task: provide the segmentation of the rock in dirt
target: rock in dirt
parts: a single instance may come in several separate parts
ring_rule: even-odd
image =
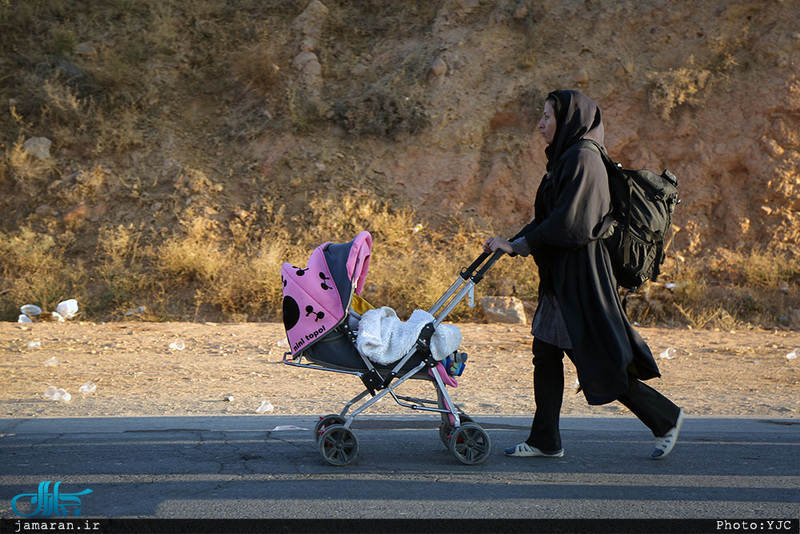
[[[527,324],[527,320],[523,303],[521,300],[515,297],[486,297],[481,300],[482,309],[487,321],[491,323]]]

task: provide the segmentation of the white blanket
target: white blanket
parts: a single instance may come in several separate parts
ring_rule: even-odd
[[[398,361],[413,348],[423,327],[435,319],[431,314],[422,310],[415,310],[406,322],[401,321],[394,310],[388,307],[383,307],[364,312],[358,326],[356,346],[359,351],[373,362],[386,365]],[[440,324],[433,333],[431,340],[431,355],[436,361],[441,361],[458,349],[461,342],[460,329],[453,325]]]

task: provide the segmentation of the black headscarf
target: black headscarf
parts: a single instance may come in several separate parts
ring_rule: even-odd
[[[567,149],[582,139],[592,139],[603,147],[604,141],[604,128],[599,107],[595,101],[577,91],[571,90],[560,90],[548,93],[548,98],[553,104],[557,126],[553,142],[545,150],[548,159],[547,170],[551,171]]]

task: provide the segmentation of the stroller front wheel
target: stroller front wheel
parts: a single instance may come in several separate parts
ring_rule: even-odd
[[[448,415],[442,415],[442,423],[439,427],[439,435],[440,439],[446,448],[449,450],[450,444],[450,440],[452,433],[455,428],[449,421]],[[461,424],[473,422],[472,418],[464,413],[460,413]]]
[[[319,449],[322,456],[329,464],[336,466],[343,466],[352,463],[357,458],[359,446],[357,436],[349,429],[337,423],[326,428],[319,440]]]

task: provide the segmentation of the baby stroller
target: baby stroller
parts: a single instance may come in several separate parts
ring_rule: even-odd
[[[488,458],[491,448],[490,436],[452,401],[445,385],[455,385],[452,375],[461,375],[467,355],[455,351],[444,361],[438,361],[432,357],[431,340],[442,321],[474,287],[503,253],[499,251],[492,255],[484,253],[467,268],[463,269],[457,279],[428,312],[434,319],[422,327],[411,349],[397,361],[389,364],[373,362],[357,349],[358,321],[370,306],[361,298],[370,259],[372,243],[371,235],[365,231],[347,244],[324,243],[312,253],[306,268],[299,268],[284,262],[281,271],[283,286],[283,319],[290,350],[284,354],[283,363],[294,366],[357,376],[366,388],[348,402],[339,413],[321,417],[314,430],[320,453],[325,461],[336,466],[351,464],[358,456],[359,442],[351,427],[355,418],[388,394],[400,405],[411,409],[438,413],[442,417],[439,432],[440,440],[460,462],[470,465],[480,464]],[[431,382],[436,392],[436,399],[422,399],[397,395],[396,390],[409,379],[419,379]]]

